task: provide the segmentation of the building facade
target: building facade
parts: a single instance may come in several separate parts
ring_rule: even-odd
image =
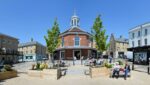
[[[5,34],[0,33],[0,62],[3,62],[4,60],[4,63],[15,63],[19,60],[18,59],[19,52],[17,51],[18,47],[18,43],[19,43],[18,39]]]
[[[128,39],[124,38],[121,36],[119,38],[115,38],[113,34],[112,33],[110,39],[109,44],[110,42],[109,51],[108,49],[109,53],[110,54],[115,58],[123,58],[127,56],[127,49],[129,46]]]
[[[63,59],[72,60],[74,56],[75,57],[79,60],[79,58],[80,60],[82,55],[84,58],[91,57],[96,57],[96,51],[95,46],[92,39],[91,38],[91,34],[82,30],[81,29],[79,25],[79,19],[77,15],[76,17],[75,13],[71,18],[71,27],[64,32],[60,34],[61,44],[57,49],[56,48],[55,54],[56,52],[55,59]]]
[[[46,47],[43,45],[35,41],[30,41],[32,42],[23,43],[19,44],[18,49],[19,52],[23,52],[23,57],[19,57],[21,58],[18,60],[23,61],[38,61],[44,59],[42,58],[46,58]]]
[[[133,51],[133,55],[134,63],[137,64],[142,64],[147,65],[148,63],[148,59],[150,55],[150,23],[147,23],[140,25],[133,28],[129,30],[129,46],[130,46],[128,50],[131,51]]]

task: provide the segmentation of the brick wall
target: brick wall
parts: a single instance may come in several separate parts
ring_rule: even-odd
[[[66,50],[65,51],[65,58],[68,59],[73,59],[73,50],[72,49],[68,49]]]
[[[63,35],[64,39],[64,46],[74,46],[74,39],[76,35],[72,34],[64,36]],[[89,37],[86,35],[82,35],[84,34],[80,35],[79,34],[80,40],[80,46],[89,46],[90,41],[89,43]],[[60,45],[59,48],[61,47]]]
[[[89,56],[88,55],[88,50],[86,49],[82,49],[81,51],[81,55],[85,57]]]

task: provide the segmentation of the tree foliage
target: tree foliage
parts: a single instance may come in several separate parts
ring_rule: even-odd
[[[53,25],[51,29],[48,29],[47,34],[47,36],[44,36],[46,43],[48,51],[50,54],[53,54],[57,47],[59,46],[60,42],[59,36],[60,32],[58,22],[57,24],[57,20],[55,20]]]
[[[103,27],[103,24],[101,18],[100,20],[100,16],[101,15],[97,16],[94,22],[92,29],[92,36],[94,40],[96,43],[96,47],[99,52],[103,52],[103,51],[107,50],[109,44],[107,44],[108,35],[106,35],[106,31]]]

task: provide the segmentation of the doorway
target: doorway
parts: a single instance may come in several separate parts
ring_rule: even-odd
[[[60,54],[60,59],[64,60],[65,58],[65,51],[61,51]]]
[[[118,57],[120,58],[124,58],[124,52],[118,52]]]
[[[77,60],[80,60],[81,55],[81,51],[79,50],[74,50],[73,52],[73,56],[75,56]]]

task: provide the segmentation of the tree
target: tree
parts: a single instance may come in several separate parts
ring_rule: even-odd
[[[44,36],[44,38],[46,42],[47,48],[49,55],[49,59],[54,65],[54,60],[53,56],[54,52],[56,49],[60,44],[59,34],[60,34],[59,26],[57,22],[57,20],[55,20],[53,25],[51,29],[48,29],[47,34],[47,36]]]
[[[102,20],[100,19],[100,15],[98,15],[95,20],[92,28],[92,37],[96,43],[96,47],[99,52],[102,53],[103,53],[103,51],[107,50],[109,44],[107,44],[108,35],[106,35],[106,31],[103,27]]]

